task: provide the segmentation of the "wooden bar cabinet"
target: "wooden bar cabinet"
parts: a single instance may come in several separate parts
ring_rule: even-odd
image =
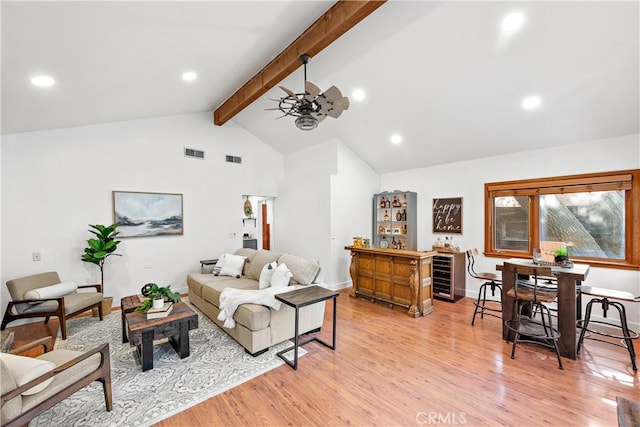
[[[412,317],[425,316],[433,311],[432,260],[437,251],[428,251],[424,252],[408,250],[373,248],[364,248],[349,246],[344,248],[350,251],[351,255],[350,273],[353,285],[351,295],[407,308],[407,314]]]

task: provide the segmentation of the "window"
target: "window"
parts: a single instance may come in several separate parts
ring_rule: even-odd
[[[640,269],[640,170],[611,172],[493,183],[485,184],[485,255],[500,257],[531,257],[533,248],[539,247],[539,241],[562,241],[568,243],[570,258],[596,266],[635,269]]]

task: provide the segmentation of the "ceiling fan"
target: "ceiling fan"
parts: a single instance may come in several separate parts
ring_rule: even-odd
[[[270,108],[266,110],[279,110],[285,114],[279,117],[292,116],[296,117],[295,124],[299,129],[307,131],[315,129],[319,122],[323,121],[327,116],[334,118],[338,118],[349,106],[349,101],[348,97],[343,97],[339,89],[332,85],[325,93],[320,93],[320,89],[314,84],[306,80],[306,66],[311,57],[307,54],[302,54],[299,59],[304,65],[305,93],[296,93],[282,86],[278,86],[288,95],[279,99],[270,99],[279,103],[277,108]]]

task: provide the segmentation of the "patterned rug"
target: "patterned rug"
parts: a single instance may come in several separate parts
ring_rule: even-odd
[[[148,426],[251,379],[285,363],[275,354],[290,345],[288,341],[273,347],[259,357],[253,357],[246,353],[243,348],[194,307],[199,317],[199,328],[190,332],[190,356],[181,360],[167,340],[154,342],[153,356],[154,368],[143,373],[134,347],[122,343],[120,311],[110,313],[101,323],[97,318],[87,317],[73,319],[67,323],[68,340],[56,340],[56,347],[84,351],[104,342],[110,343],[113,408],[111,412],[106,412],[101,383],[95,382],[66,399],[32,421],[30,427],[79,426]]]

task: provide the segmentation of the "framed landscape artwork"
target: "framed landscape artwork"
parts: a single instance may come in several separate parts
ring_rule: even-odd
[[[146,237],[164,235],[183,235],[183,209],[182,194],[113,191],[114,222],[118,225],[119,237]]]
[[[432,219],[433,223],[433,233],[447,233],[462,234],[462,197],[456,198],[441,198],[433,199],[432,209],[433,215]]]

